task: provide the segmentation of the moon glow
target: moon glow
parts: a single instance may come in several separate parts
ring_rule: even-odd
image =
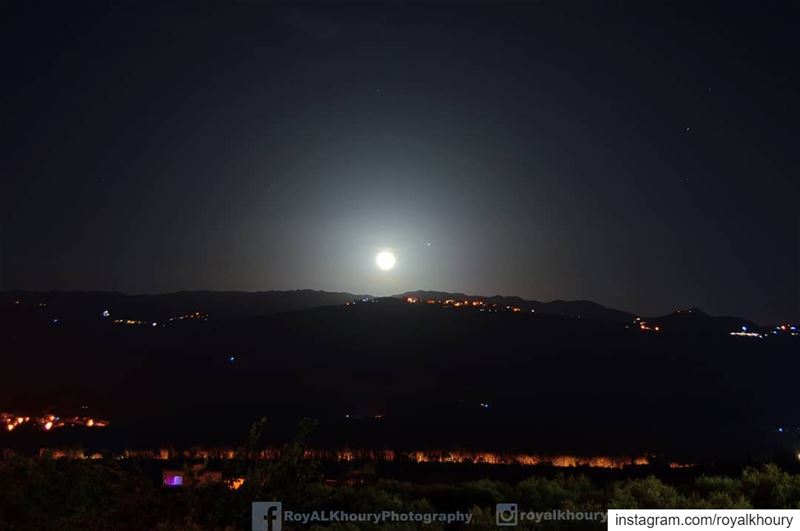
[[[394,268],[396,263],[396,257],[392,252],[388,251],[380,251],[376,256],[375,262],[379,269],[384,271],[388,271]]]

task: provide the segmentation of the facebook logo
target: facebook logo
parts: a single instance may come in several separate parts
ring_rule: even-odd
[[[281,502],[252,502],[252,531],[281,531],[282,527],[282,506]]]

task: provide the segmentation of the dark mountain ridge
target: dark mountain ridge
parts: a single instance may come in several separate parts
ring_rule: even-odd
[[[93,321],[104,316],[111,319],[128,319],[160,322],[198,311],[214,320],[235,320],[319,307],[343,305],[348,302],[375,298],[371,295],[301,289],[297,290],[247,292],[241,291],[215,291],[205,290],[133,295],[110,291],[32,291],[16,290],[0,292],[0,306],[5,307],[16,303],[37,308],[52,319]],[[397,299],[415,297],[421,300],[479,300],[502,307],[516,307],[528,312],[615,323],[632,323],[638,314],[607,307],[589,300],[556,300],[545,302],[501,295],[486,296],[427,290],[414,290],[391,296]],[[753,329],[760,326],[749,320],[733,316],[716,317],[708,315],[695,307],[663,316],[641,317],[647,321],[671,327],[691,328],[707,326],[710,321],[719,329],[739,330],[742,325]]]
[[[533,311],[537,313],[549,314],[611,322],[631,322],[636,315],[624,311],[608,308],[592,301],[582,300],[569,301],[559,300],[544,302],[533,300],[526,300],[517,296],[505,296],[499,295],[485,296],[422,290],[416,290],[397,295],[401,298],[414,297],[424,300],[444,300],[448,299],[465,300],[482,300],[489,304],[496,304],[500,306],[514,306],[526,311]]]
[[[183,291],[170,293],[131,295],[118,292],[92,291],[51,291],[47,292],[11,291],[0,293],[0,305],[12,304],[19,300],[21,304],[40,307],[54,318],[80,320],[93,320],[100,317],[108,310],[111,319],[135,319],[159,321],[195,312],[202,312],[217,320],[239,319],[322,306],[340,305],[355,299],[360,299],[369,296],[340,292],[331,292],[304,289],[300,290],[247,292],[237,291]]]
[[[437,305],[409,304],[398,298],[382,298],[346,305],[330,305],[232,320],[189,321],[179,326],[125,326],[102,320],[53,323],[36,304],[0,305],[2,320],[8,327],[1,344],[10,378],[0,390],[0,405],[36,413],[51,405],[56,412],[86,404],[101,417],[111,419],[124,444],[182,441],[193,444],[237,440],[253,420],[264,416],[290,427],[302,416],[321,420],[320,436],[332,444],[377,447],[459,447],[548,452],[623,452],[662,451],[696,457],[729,453],[740,456],[763,447],[760,441],[781,427],[800,427],[794,404],[785,399],[797,369],[796,338],[784,334],[764,339],[733,336],[712,317],[695,314],[673,316],[699,327],[641,331],[636,325],[527,312],[482,313],[476,308],[445,308]]]

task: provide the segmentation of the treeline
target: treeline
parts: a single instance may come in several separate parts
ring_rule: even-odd
[[[493,524],[495,503],[517,502],[521,510],[546,511],[557,509],[576,511],[603,511],[610,508],[800,508],[800,475],[790,475],[774,465],[746,469],[737,477],[703,475],[688,484],[671,485],[655,477],[619,480],[602,485],[584,475],[559,474],[551,478],[533,477],[515,484],[487,479],[456,484],[422,484],[380,479],[371,484],[358,486],[324,484],[313,465],[301,460],[259,465],[251,470],[241,488],[233,490],[223,483],[166,490],[145,473],[140,463],[103,460],[53,460],[42,458],[15,458],[0,463],[0,529],[7,530],[132,530],[151,529],[167,531],[250,529],[250,503],[255,500],[282,500],[285,506],[299,511],[328,509],[355,512],[378,512],[383,510],[425,512],[472,511],[474,523]],[[569,529],[572,522],[550,523],[550,529]],[[357,527],[331,526],[340,530]],[[397,525],[397,529],[410,529],[414,527]]]
[[[651,477],[599,481],[581,473],[560,473],[550,477],[535,476],[516,483],[485,479],[458,483],[415,483],[379,478],[369,466],[350,475],[359,481],[332,485],[325,482],[317,463],[304,459],[304,441],[311,425],[304,425],[298,438],[274,461],[248,459],[248,452],[256,452],[263,424],[254,426],[248,445],[242,448],[240,458],[227,463],[226,477],[244,477],[244,483],[234,491],[226,482],[166,489],[148,468],[153,462],[133,460],[78,460],[20,457],[0,461],[0,530],[137,530],[181,531],[250,529],[252,500],[278,500],[294,511],[337,510],[352,512],[433,512],[472,511],[474,525],[493,527],[495,503],[516,502],[523,511],[549,511],[557,509],[595,512],[615,508],[800,508],[800,475],[787,473],[775,464],[745,468],[737,476],[701,475],[674,483]],[[547,522],[537,525],[537,529],[572,529],[588,526],[582,522]],[[327,529],[368,529],[364,524],[338,524]],[[415,529],[413,525],[396,525],[394,529]],[[443,529],[434,524],[425,529]],[[287,524],[284,529],[315,527],[293,527]]]
[[[746,469],[737,477],[702,475],[689,484],[671,485],[655,477],[619,480],[603,485],[581,474],[559,474],[551,478],[533,477],[515,484],[487,479],[457,484],[420,484],[388,480],[360,486],[326,485],[314,471],[314,466],[304,461],[275,463],[252,470],[239,490],[232,490],[224,483],[168,490],[162,487],[142,470],[142,463],[101,460],[54,460],[43,458],[14,458],[0,464],[0,529],[39,530],[53,529],[72,530],[219,530],[250,529],[250,503],[255,500],[282,500],[285,506],[301,511],[326,509],[356,512],[407,511],[423,512],[472,511],[473,523],[493,525],[495,503],[514,501],[524,510],[545,511],[560,509],[575,511],[604,511],[608,508],[800,508],[800,475],[790,475],[774,465]],[[569,529],[571,522],[550,523],[551,529]],[[398,525],[396,529],[411,529],[415,527]],[[338,524],[337,529],[357,529]]]

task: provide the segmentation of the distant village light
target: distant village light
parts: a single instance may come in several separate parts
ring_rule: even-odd
[[[163,478],[163,482],[164,486],[169,487],[178,487],[183,485],[183,474],[176,472],[164,472]]]
[[[105,420],[77,416],[64,418],[51,414],[36,417],[20,416],[5,412],[0,412],[0,424],[6,425],[6,431],[13,431],[16,427],[32,421],[34,425],[45,431],[49,431],[63,427],[73,427],[80,426],[94,428],[101,428],[109,426],[109,422]]]

